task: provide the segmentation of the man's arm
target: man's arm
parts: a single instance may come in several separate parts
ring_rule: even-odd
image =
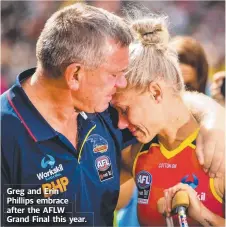
[[[126,206],[129,202],[132,197],[134,190],[135,186],[136,187],[133,177],[133,164],[136,156],[138,152],[139,152],[142,145],[143,144],[138,143],[137,144],[131,145],[122,150],[121,170],[120,173],[120,192],[118,202],[116,208],[116,210],[118,210]]]
[[[200,134],[197,139],[197,146],[196,153],[198,158],[201,165],[203,165],[204,171],[209,171],[210,176],[214,177],[216,173],[218,177],[224,174],[225,167],[224,166],[225,144],[225,109],[212,99],[202,94],[195,92],[185,92],[183,98],[185,102],[191,111],[193,115],[201,125],[200,130]]]
[[[142,146],[142,144],[140,143],[136,143],[123,149],[121,153],[122,157],[121,158],[121,162],[122,170],[125,170],[123,171],[128,173],[123,176],[121,173],[121,184],[125,183],[130,178],[133,176],[133,169],[134,161],[137,155],[137,154],[140,150]],[[128,177],[125,177],[126,176]]]
[[[120,188],[120,192],[116,208],[114,209],[118,210],[123,208],[127,206],[129,203],[133,195],[133,193],[135,189],[136,186],[133,178],[128,179],[125,183],[121,184]]]

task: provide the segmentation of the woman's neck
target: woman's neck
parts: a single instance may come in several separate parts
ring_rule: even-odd
[[[158,138],[159,140],[167,150],[173,150],[179,146],[184,140],[196,130],[199,126],[197,122],[190,112],[186,106],[182,101],[183,100],[180,100],[173,103],[172,102],[171,108],[166,115],[167,116],[166,123],[166,127],[158,134]]]

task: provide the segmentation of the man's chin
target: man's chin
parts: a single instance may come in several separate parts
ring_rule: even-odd
[[[136,138],[140,143],[145,144],[150,142],[150,139],[147,137],[143,135],[137,135]]]
[[[95,110],[96,113],[100,113],[103,112],[108,109],[109,105],[109,103],[105,104],[101,105],[103,106],[98,106]]]
[[[87,111],[84,112],[88,113],[99,113],[103,112],[108,109],[109,105],[109,103],[101,105],[100,105],[96,107],[91,109],[91,108]]]

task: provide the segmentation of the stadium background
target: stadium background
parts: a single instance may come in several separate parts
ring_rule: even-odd
[[[190,35],[202,43],[206,52],[210,68],[209,75],[209,83],[213,74],[220,70],[225,70],[225,1],[142,1],[137,2],[116,0],[114,1],[87,1],[87,3],[95,6],[104,8],[109,11],[122,16],[122,7],[126,8],[132,4],[142,4],[152,12],[159,13],[163,13],[169,15],[170,25],[170,31],[172,36],[177,35]],[[64,6],[75,3],[77,1],[2,1],[1,4],[1,92],[8,88],[15,80],[17,74],[26,69],[36,65],[35,48],[36,42],[45,22],[53,12]]]

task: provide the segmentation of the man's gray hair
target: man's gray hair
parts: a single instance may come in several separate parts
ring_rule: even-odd
[[[50,77],[56,77],[62,76],[67,66],[73,63],[78,63],[82,64],[88,68],[95,68],[102,64],[110,50],[109,39],[113,40],[122,47],[129,46],[133,39],[130,29],[126,22],[121,18],[105,10],[84,4],[78,3],[64,8],[58,11],[51,16],[46,23],[44,28],[41,33],[36,46],[36,55],[38,60],[38,64],[41,65],[43,71],[47,73]]]

